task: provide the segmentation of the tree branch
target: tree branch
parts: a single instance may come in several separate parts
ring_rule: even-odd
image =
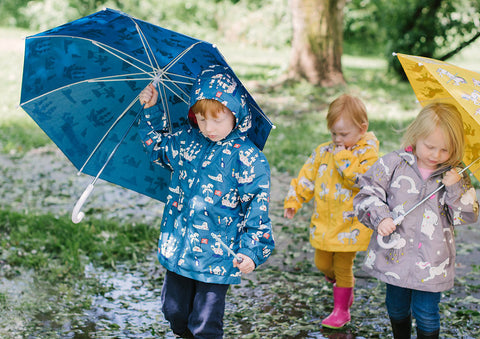
[[[439,58],[438,59],[442,61],[444,61],[450,58],[458,53],[463,49],[472,43],[477,39],[480,37],[480,32],[477,32],[472,38],[462,43],[455,49],[451,51]]]

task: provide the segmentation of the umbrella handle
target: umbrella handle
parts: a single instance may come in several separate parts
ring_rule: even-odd
[[[377,236],[377,242],[380,247],[386,249],[391,249],[397,246],[397,245],[400,240],[401,239],[394,239],[387,243],[383,240],[383,235],[382,237],[379,233]]]
[[[379,234],[377,236],[377,242],[379,246],[385,249],[389,249],[394,248],[398,245],[401,240],[402,239],[394,237],[390,242],[386,243],[384,242],[383,238],[384,237]],[[402,214],[404,215],[400,215],[393,220],[393,221],[395,225],[400,225],[400,224],[403,220],[404,219],[406,214]]]
[[[85,213],[80,211],[80,210],[87,199],[93,190],[94,186],[91,182],[87,187],[78,200],[73,209],[72,214],[72,222],[77,224],[78,223],[84,218],[85,214]]]

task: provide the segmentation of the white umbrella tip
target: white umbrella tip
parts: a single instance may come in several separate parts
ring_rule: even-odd
[[[396,52],[392,52],[392,56],[395,56],[393,57],[397,56],[397,53]]]

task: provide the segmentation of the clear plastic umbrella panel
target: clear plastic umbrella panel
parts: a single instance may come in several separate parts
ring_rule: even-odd
[[[83,216],[80,210],[98,178],[111,182],[164,202],[170,177],[170,172],[150,162],[137,135],[136,124],[142,108],[138,100],[139,93],[150,83],[157,83],[162,109],[169,114],[171,131],[175,131],[187,122],[189,95],[193,81],[202,70],[213,64],[229,67],[227,63],[215,45],[139,20],[116,10],[107,9],[41,33],[26,38],[24,64],[20,105],[53,141],[80,172],[95,177],[75,206],[72,221],[79,222]],[[252,115],[252,127],[247,136],[262,150],[273,125],[249,94],[247,102]]]

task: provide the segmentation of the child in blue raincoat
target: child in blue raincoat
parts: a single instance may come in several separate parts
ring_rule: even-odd
[[[158,248],[158,259],[167,270],[162,291],[163,312],[176,336],[203,338],[223,338],[223,321],[226,293],[230,284],[239,284],[241,273],[248,273],[267,260],[274,248],[274,242],[269,214],[270,176],[269,165],[264,155],[246,135],[251,125],[251,115],[245,103],[246,91],[226,67],[216,65],[203,70],[194,84],[190,99],[189,125],[172,134],[167,132],[167,118],[157,103],[158,93],[151,84],[140,93],[140,102],[146,106],[140,121],[139,132],[143,143],[153,162],[171,170],[171,180],[162,222]],[[241,264],[223,248],[217,236],[242,259]]]

